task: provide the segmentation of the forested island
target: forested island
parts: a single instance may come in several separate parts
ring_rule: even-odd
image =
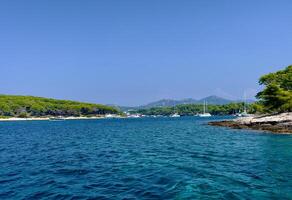
[[[0,118],[15,117],[23,118],[32,117],[59,116],[64,116],[62,117],[71,116],[93,116],[109,114],[118,114],[119,110],[113,107],[99,104],[84,103],[75,101],[64,100],[60,100],[49,98],[26,96],[4,95],[0,95]]]
[[[138,113],[144,115],[159,115],[168,116],[172,114],[176,113],[182,116],[193,116],[199,113],[203,113],[203,105],[199,104],[182,104],[184,105],[179,105],[171,107],[156,107],[148,109],[141,109],[133,111],[131,112],[136,113]],[[230,115],[234,114],[239,113],[244,110],[244,102],[240,103],[231,103],[223,105],[208,105],[207,110],[207,111],[213,115]],[[257,107],[252,104],[250,105],[246,105],[247,109],[251,112],[257,112]]]

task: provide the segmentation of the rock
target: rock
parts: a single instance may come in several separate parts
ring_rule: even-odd
[[[258,116],[244,117],[238,118],[234,120],[228,121],[220,121],[210,122],[209,125],[218,126],[223,126],[238,129],[250,129],[259,130],[270,131],[276,133],[285,133],[292,134],[292,112],[288,112],[290,113],[283,113],[275,115]]]

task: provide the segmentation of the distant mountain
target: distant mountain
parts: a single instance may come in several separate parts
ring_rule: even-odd
[[[152,102],[146,105],[140,107],[146,108],[159,107],[167,107],[174,106],[182,104],[192,104],[197,102],[197,100],[193,99],[176,100],[168,99],[164,99],[154,102]]]
[[[208,104],[221,105],[232,103],[244,102],[242,101],[244,100],[231,100],[220,97],[213,95],[197,100],[192,98],[188,98],[180,100],[167,99],[163,99],[158,101],[152,102],[145,105],[134,107],[119,106],[115,105],[110,105],[118,108],[123,111],[135,110],[140,109],[147,109],[157,107],[171,107],[184,104],[203,104],[205,100]],[[255,101],[253,100],[247,100],[248,103],[252,103]]]
[[[213,95],[212,96],[206,97],[202,99],[198,100],[197,104],[198,103],[203,104],[205,100],[208,104],[212,104],[221,105],[228,104],[233,102],[237,102],[238,101],[234,101],[226,99]]]
[[[201,104],[205,101],[209,104],[213,104],[220,105],[227,104],[232,102],[234,101],[226,99],[216,96],[213,95],[213,96],[206,97],[202,99],[198,100],[190,98],[180,100],[164,99],[141,106],[143,108],[161,107],[174,106],[184,104]]]

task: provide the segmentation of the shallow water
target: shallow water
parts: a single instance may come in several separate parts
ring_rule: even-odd
[[[225,128],[206,126],[207,119],[201,119],[193,117],[183,117],[181,118],[129,119],[55,121],[0,122],[0,199],[199,199],[292,199],[292,136],[286,135],[278,135],[242,130],[233,130]]]

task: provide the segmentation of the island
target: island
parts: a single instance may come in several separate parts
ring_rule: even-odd
[[[117,115],[122,114],[117,108],[100,104],[87,103],[68,100],[60,100],[49,98],[29,96],[5,95],[0,95],[0,121],[19,120],[36,120],[59,119],[84,119],[101,118],[107,115]]]

